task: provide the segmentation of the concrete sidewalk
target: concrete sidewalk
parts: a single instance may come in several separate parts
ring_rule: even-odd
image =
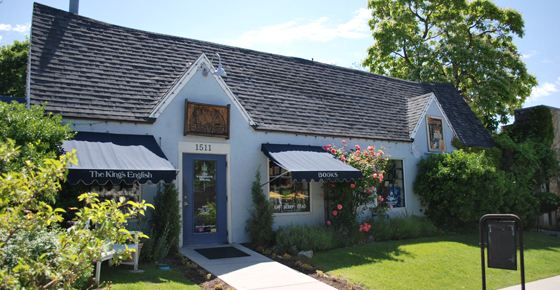
[[[525,289],[528,290],[556,290],[560,289],[560,276],[556,276],[554,277],[548,278],[531,282],[527,283],[525,283]],[[514,286],[513,286],[501,289],[499,290],[517,290],[522,289],[520,285],[516,285]]]
[[[334,288],[317,280],[281,264],[255,252],[238,244],[231,244],[229,245],[222,245],[183,247],[180,252],[193,261],[231,286],[238,290],[267,289],[279,290],[288,289],[292,289],[296,290],[301,289],[333,290]],[[225,246],[232,246],[250,255],[247,257],[216,259],[210,260],[198,253],[193,249],[220,247]]]

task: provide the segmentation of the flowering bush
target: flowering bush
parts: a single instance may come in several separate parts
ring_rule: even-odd
[[[377,190],[383,180],[385,171],[384,170],[388,160],[388,155],[385,154],[384,149],[376,150],[375,146],[369,146],[364,151],[359,145],[355,145],[355,148],[348,150],[344,139],[342,148],[338,148],[333,144],[324,145],[325,150],[332,154],[343,162],[361,171],[363,177],[356,181],[341,181],[331,182],[324,187],[325,191],[324,195],[327,200],[327,212],[329,212],[328,225],[332,224],[338,227],[349,229],[353,228],[358,229],[357,223],[357,218],[366,210],[368,205],[378,204],[378,207],[385,207],[381,202],[376,203],[376,198],[378,198]]]

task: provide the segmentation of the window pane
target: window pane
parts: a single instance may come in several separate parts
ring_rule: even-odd
[[[194,212],[194,218],[194,232],[199,233],[216,232],[216,161],[200,160],[194,160]]]
[[[304,212],[310,212],[309,182],[301,182],[293,181],[290,173],[282,175],[286,171],[272,162],[270,162],[269,172],[271,181],[270,184],[269,200],[277,213]]]
[[[405,207],[405,198],[403,182],[404,181],[403,170],[403,160],[390,160],[387,165],[383,183],[383,193],[384,202],[387,206],[400,207]]]

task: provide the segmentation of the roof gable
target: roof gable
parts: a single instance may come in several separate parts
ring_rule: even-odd
[[[181,80],[199,59],[202,54],[210,55],[219,52],[228,77],[221,79],[220,84],[237,106],[246,112],[250,123],[255,130],[287,132],[291,133],[402,141],[410,141],[411,115],[407,100],[422,95],[433,93],[455,129],[458,137],[465,144],[493,144],[491,137],[454,87],[449,84],[422,84],[297,58],[277,55],[201,41],[141,31],[109,24],[35,3],[31,37],[30,104],[42,104],[48,102],[46,110],[66,117],[139,122],[153,122],[168,102],[169,94],[179,87]],[[202,63],[212,66],[206,57]]]
[[[433,93],[429,93],[424,95],[408,98],[408,105],[410,138],[414,139],[419,129],[421,124],[425,117],[431,105],[435,104],[441,112],[445,122],[449,125],[452,132],[453,136],[457,136],[456,132],[436,97]]]
[[[254,122],[225,83],[221,77],[212,73],[215,69],[211,64],[204,52],[189,68],[184,74],[180,75],[178,79],[165,95],[159,104],[154,108],[149,117],[152,118],[158,118],[163,113],[165,109],[173,100],[179,91],[181,91],[185,85],[189,82],[196,72],[207,69],[209,75],[218,83],[235,107],[240,111],[242,115],[249,124],[254,126]]]

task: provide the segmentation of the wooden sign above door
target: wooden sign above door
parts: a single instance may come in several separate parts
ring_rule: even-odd
[[[185,136],[189,134],[216,137],[221,137],[229,139],[230,125],[230,105],[224,106],[205,104],[185,101],[185,121],[184,134]]]

